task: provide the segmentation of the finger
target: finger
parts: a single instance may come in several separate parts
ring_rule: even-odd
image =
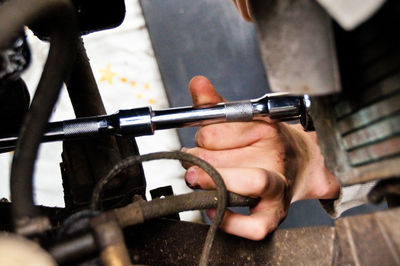
[[[251,14],[248,0],[238,0],[240,1],[236,1],[236,4],[238,9],[242,16],[245,21],[252,22],[253,20]]]
[[[267,152],[260,156],[260,151],[258,147],[249,146],[238,149],[220,150],[211,151],[203,148],[184,149],[184,151],[200,158],[206,161],[216,168],[238,168],[242,167],[259,168],[270,169],[268,170],[280,173],[285,173],[284,165],[285,157],[283,147],[276,147],[274,143],[265,143],[261,148]]]
[[[225,101],[220,95],[218,95],[215,89],[211,83],[206,77],[200,76],[195,76],[189,83],[189,87],[192,97],[192,99],[194,106],[199,106],[211,104],[216,104],[220,102]]]
[[[260,168],[218,168],[217,170],[221,175],[228,190],[241,195],[255,198],[260,197],[271,199],[284,193],[287,183],[285,177],[279,174]],[[194,166],[189,168],[185,175],[185,180],[190,187],[199,187],[205,189],[215,189],[215,184],[209,175],[198,167]]]
[[[277,129],[276,125],[267,123],[263,121],[256,121],[251,123],[245,122],[227,123],[208,125],[200,128],[197,132],[195,136],[196,145],[210,150],[217,150],[239,148],[251,145],[262,139],[272,139],[277,136]]]
[[[229,210],[225,212],[224,218],[221,224],[221,229],[228,233],[232,234],[252,240],[261,240],[265,238],[268,234],[277,228],[281,219],[280,211],[275,208],[265,210],[262,212],[256,212],[249,215],[244,215],[233,212]],[[215,215],[215,210],[208,210],[207,215],[212,219]]]

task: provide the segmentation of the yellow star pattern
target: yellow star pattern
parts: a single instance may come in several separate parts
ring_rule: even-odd
[[[111,71],[111,69],[110,64],[107,64],[107,67],[104,69],[100,69],[101,76],[100,80],[101,82],[104,81],[108,82],[111,86],[112,85],[112,81],[113,77],[117,75],[117,74]]]
[[[135,81],[129,81],[126,77],[122,76],[123,77],[120,76],[116,73],[111,71],[111,65],[107,63],[107,66],[103,69],[98,70],[101,72],[100,82],[107,82],[111,85],[113,85],[113,79],[116,75],[117,77],[117,83],[119,81],[123,83],[128,83],[128,81],[131,87],[135,88],[137,84],[136,83]],[[145,91],[149,91],[150,89],[150,85],[149,83],[145,83],[143,87]],[[152,105],[156,103],[156,100],[153,98],[149,98],[151,99],[147,99],[148,103]],[[137,99],[141,99],[143,98],[143,94],[139,92],[135,94]]]

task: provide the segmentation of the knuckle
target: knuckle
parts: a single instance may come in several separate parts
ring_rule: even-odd
[[[252,226],[253,230],[253,233],[251,237],[252,240],[262,240],[269,234],[275,230],[279,225],[279,222],[283,219],[277,216],[273,217],[270,217],[266,216],[266,217],[255,219],[254,218]]]
[[[205,126],[207,127],[203,127],[198,130],[195,136],[195,139],[198,146],[201,147],[207,148],[208,147],[212,147],[214,142],[217,137],[218,133],[215,127],[211,126]]]
[[[212,165],[214,164],[215,160],[215,159],[211,152],[207,151],[208,150],[199,149],[195,149],[192,153],[192,155],[196,156]]]
[[[270,230],[268,224],[265,222],[267,221],[259,220],[255,220],[253,223],[253,230],[254,234],[251,237],[252,240],[254,240],[258,241],[263,239],[273,230]]]
[[[253,175],[252,182],[252,183],[254,186],[253,192],[255,195],[253,196],[259,196],[261,195],[267,190],[269,182],[268,181],[268,172],[264,169],[260,169],[262,168],[258,169],[257,169]]]

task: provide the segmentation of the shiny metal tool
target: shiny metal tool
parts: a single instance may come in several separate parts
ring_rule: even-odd
[[[242,101],[220,103],[212,106],[202,107],[182,107],[159,110],[154,110],[150,107],[137,108],[126,110],[121,110],[115,114],[100,116],[81,118],[49,123],[48,128],[43,137],[43,142],[47,142],[72,139],[79,139],[94,136],[116,135],[133,136],[153,135],[155,130],[199,126],[216,123],[227,122],[239,122],[256,120],[267,117],[273,122],[296,120],[300,121],[306,131],[313,130],[313,125],[308,112],[311,104],[309,97],[307,95],[301,96],[295,96],[282,93],[270,93],[258,99]],[[0,137],[0,152],[11,150],[15,147],[18,138],[17,134],[9,136],[4,136]]]

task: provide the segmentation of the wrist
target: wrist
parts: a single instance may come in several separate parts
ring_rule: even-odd
[[[340,187],[334,175],[329,172],[325,166],[324,159],[320,149],[316,132],[305,132],[300,125],[287,125],[288,132],[292,135],[293,148],[295,156],[298,157],[297,162],[297,170],[293,179],[292,186],[292,197],[291,202],[307,199],[336,199],[339,195]]]

